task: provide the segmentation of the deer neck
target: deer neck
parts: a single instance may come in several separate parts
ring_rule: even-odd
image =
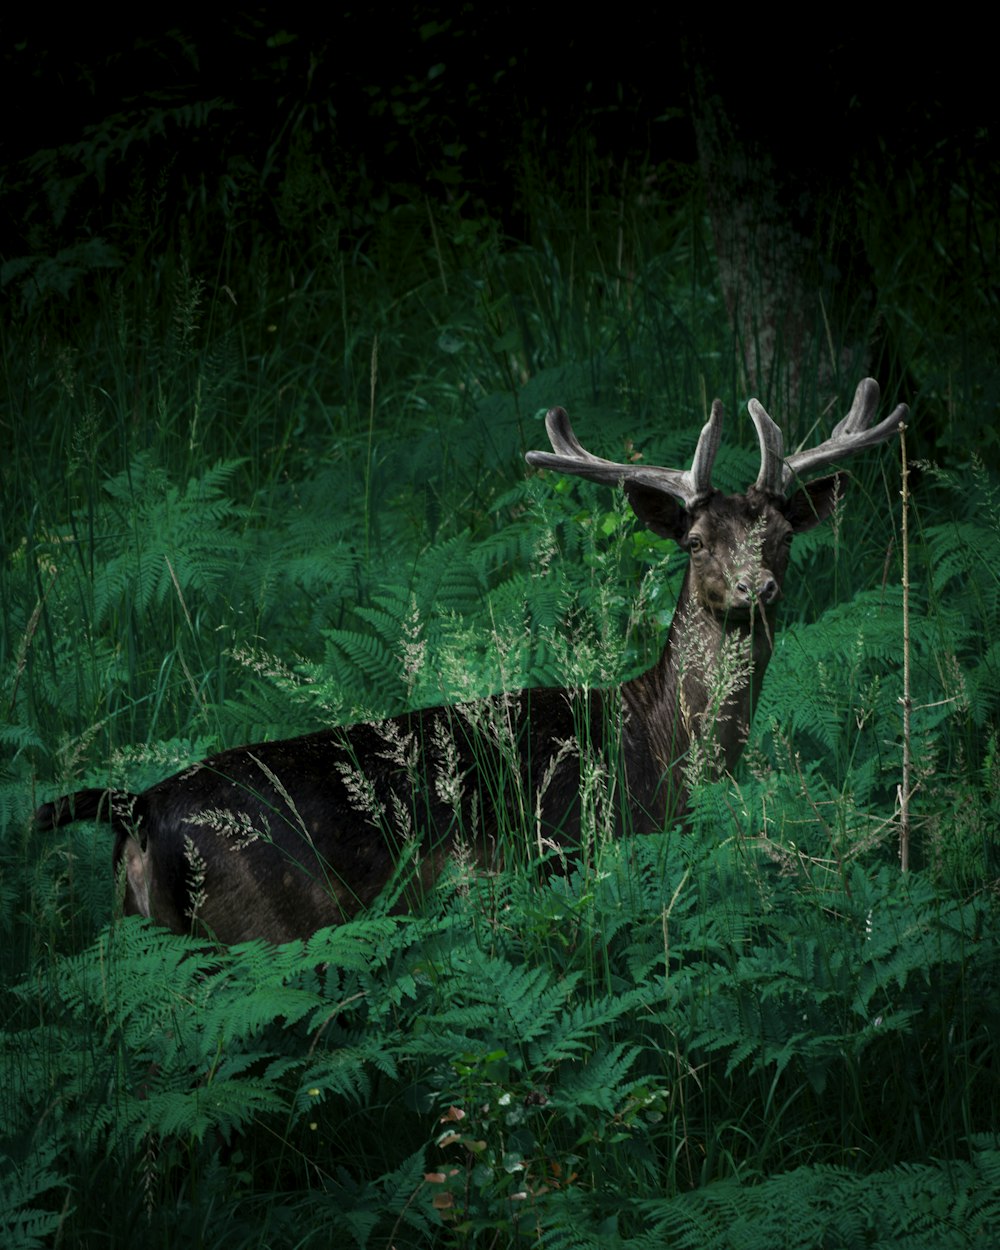
[[[772,653],[775,624],[774,609],[751,618],[720,618],[701,606],[690,591],[690,575],[685,579],[662,655],[652,668],[623,685],[622,692],[630,733],[637,737],[662,793],[650,803],[666,817],[683,814],[691,785],[731,772],[743,751],[766,668]]]

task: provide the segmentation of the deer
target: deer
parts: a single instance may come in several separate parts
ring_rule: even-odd
[[[275,943],[307,938],[320,928],[342,923],[368,908],[404,870],[409,884],[395,896],[398,911],[435,884],[450,856],[470,857],[477,869],[488,869],[502,853],[504,829],[526,830],[542,854],[581,846],[587,831],[584,761],[603,767],[611,837],[682,828],[694,778],[731,773],[743,749],[772,650],[791,541],[830,517],[847,483],[842,471],[803,483],[802,476],[890,440],[909,415],[904,403],[876,424],[880,387],[869,377],[859,384],[849,412],[819,446],[785,455],[782,432],[756,398],[747,404],[760,447],[760,473],[743,494],[726,495],[712,487],[713,464],[722,439],[723,405],[715,399],[688,470],[605,460],[582,447],[563,408],[552,408],[544,419],[552,452],[528,451],[528,465],[622,488],[639,524],[679,545],[690,557],[661,655],[646,672],[610,688],[536,687],[222,751],[136,794],[108,787],[83,789],[47,802],[36,813],[36,826],[47,831],[81,820],[109,823],[114,836],[113,868],[124,889],[122,908],[179,934],[197,934],[226,946],[253,938]],[[719,686],[718,671],[728,668],[732,678]]]

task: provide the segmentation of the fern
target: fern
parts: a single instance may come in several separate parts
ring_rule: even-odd
[[[58,1166],[58,1147],[53,1142],[43,1142],[19,1165],[8,1155],[0,1155],[0,1233],[4,1246],[14,1250],[38,1250],[50,1244],[74,1209],[70,1202],[65,1178]],[[52,1196],[61,1202],[61,1209],[42,1209],[35,1205],[44,1196],[51,1202]],[[52,1193],[66,1190],[65,1200]]]
[[[934,1164],[910,1164],[863,1176],[835,1167],[805,1167],[754,1185],[724,1182],[664,1203],[642,1203],[646,1218],[654,1221],[660,1243],[706,1250],[780,1246],[808,1250],[819,1245],[852,1248],[905,1246],[917,1250],[953,1247],[957,1250],[991,1242],[1000,1227],[1000,1192],[987,1181],[997,1170],[996,1150],[973,1153],[971,1160]],[[624,1243],[639,1246],[641,1239]]]
[[[349,720],[375,719],[399,711],[404,692],[396,650],[398,635],[385,638],[369,630],[364,633],[346,630],[330,630],[324,634],[327,646],[323,662],[332,682],[347,690],[366,691],[365,703],[353,705]],[[390,620],[390,629],[396,624]]]
[[[141,611],[154,604],[162,606],[168,597],[212,594],[231,584],[234,563],[240,550],[240,537],[231,524],[245,519],[246,512],[221,493],[242,461],[219,462],[199,478],[191,480],[182,492],[153,470],[148,461],[138,457],[129,470],[106,483],[106,491],[119,506],[119,518],[124,534],[129,536],[121,553],[110,557],[94,587],[95,623],[100,626],[126,593]]]
[[[654,1160],[659,1150],[683,1161],[692,1139],[715,1151],[710,1104],[724,1094],[758,1114],[766,1092],[789,1122],[775,1158],[815,1149],[850,1151],[833,1094],[846,1068],[889,1125],[908,1082],[928,1079],[937,1067],[924,1048],[923,1076],[908,1063],[914,1031],[948,1040],[950,1054],[990,1027],[991,996],[977,989],[977,1008],[953,1000],[951,970],[960,967],[970,988],[993,984],[997,972],[993,950],[976,938],[989,907],[985,900],[943,910],[931,883],[862,871],[812,896],[789,878],[747,876],[739,847],[720,849],[665,835],[635,839],[636,873],[620,847],[608,854],[606,872],[551,879],[549,907],[523,908],[518,893],[536,889],[525,879],[495,899],[504,925],[485,924],[491,889],[453,897],[443,915],[420,918],[371,917],[318,933],[307,943],[214,952],[130,920],[85,953],[55,967],[50,1023],[16,1037],[17,1052],[51,1055],[48,1079],[61,1090],[70,1124],[94,1147],[114,1139],[140,1157],[150,1134],[201,1151],[213,1139],[252,1141],[256,1132],[329,1136],[344,1160],[344,1174],[328,1188],[331,1224],[362,1243],[385,1225],[371,1205],[401,1167],[412,1186],[394,1209],[415,1229],[432,1227],[434,1201],[449,1202],[465,1220],[517,1224],[518,1193],[530,1193],[536,1217],[555,1239],[576,1199],[558,1178],[585,1170],[592,1208],[575,1231],[585,1240],[600,1221],[598,1196],[642,1176],[637,1195],[662,1187]],[[659,1202],[645,1218],[679,1239],[724,1236],[722,1190],[709,1186],[702,1206]],[[374,1106],[397,1102],[393,1148],[382,1142],[382,1168],[365,1173],[354,1134]],[[640,1244],[639,1210],[620,1207],[622,1244]],[[805,1204],[802,1229],[826,1227],[831,1208]],[[20,1102],[15,1123],[37,1119],[44,1088]],[[556,936],[563,940],[560,959],[526,958]],[[119,1096],[113,1106],[98,1096],[113,1072]],[[594,957],[613,988],[600,990]],[[751,1176],[756,1154],[739,1164]]]
[[[413,1153],[394,1169],[374,1180],[357,1180],[346,1165],[337,1166],[320,1189],[294,1203],[290,1244],[317,1248],[330,1245],[332,1238],[339,1245],[353,1245],[365,1250],[380,1227],[385,1235],[393,1234],[393,1245],[406,1236],[432,1240],[439,1228],[438,1221],[417,1198],[426,1191],[424,1154],[421,1150]]]
[[[609,1117],[614,1116],[622,1107],[630,1092],[642,1085],[642,1081],[633,1077],[642,1048],[622,1043],[610,1044],[600,1040],[590,1055],[584,1061],[569,1067],[561,1076],[557,1092],[551,1104],[564,1113],[569,1123],[589,1123],[593,1108]]]

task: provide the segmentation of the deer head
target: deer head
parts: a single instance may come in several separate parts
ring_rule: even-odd
[[[576,437],[564,409],[554,407],[545,417],[553,452],[528,452],[528,463],[611,485],[622,484],[636,517],[653,532],[676,541],[691,557],[663,653],[657,665],[622,687],[624,704],[654,759],[644,787],[653,824],[684,811],[693,775],[704,776],[705,769],[691,771],[692,745],[714,739],[713,772],[733,768],[745,744],[761,684],[773,647],[774,609],[782,593],[792,539],[830,516],[847,483],[841,472],[802,484],[800,475],[890,439],[909,412],[903,404],[874,426],[880,390],[874,379],[865,379],[858,386],[851,409],[822,445],[785,456],[782,432],[755,398],[748,405],[758,437],[761,461],[756,481],[742,494],[726,496],[712,487],[712,469],[722,436],[723,408],[716,398],[688,470],[605,460],[587,451]],[[744,656],[745,666],[735,665],[736,679],[721,694],[717,681],[723,657]],[[639,745],[631,747],[634,759],[642,757]]]
[[[546,427],[554,452],[528,451],[527,463],[611,485],[621,484],[637,518],[651,531],[674,540],[691,555],[688,597],[712,616],[738,619],[775,603],[780,596],[792,536],[812,528],[830,516],[847,483],[838,472],[790,490],[804,472],[842,459],[892,438],[909,411],[902,403],[877,426],[871,426],[879,402],[879,384],[870,378],[859,383],[852,408],[822,445],[784,457],[782,432],[756,398],[748,406],[758,437],[762,464],[755,482],[743,495],[724,496],[712,487],[711,474],[722,436],[723,406],[717,398],[699,438],[690,470],[606,460],[587,451],[577,439],[564,408],[552,408],[546,416]]]

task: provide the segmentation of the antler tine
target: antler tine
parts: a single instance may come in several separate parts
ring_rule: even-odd
[[[711,472],[715,457],[721,442],[723,413],[721,401],[717,399],[713,403],[709,420],[701,431],[691,470],[685,471],[658,466],[614,462],[589,453],[577,439],[565,410],[559,407],[549,410],[546,416],[546,427],[554,453],[531,451],[526,454],[526,461],[533,466],[551,469],[611,485],[621,482],[642,484],[662,491],[679,499],[689,508],[711,492]]]
[[[835,427],[829,439],[815,447],[796,452],[785,458],[783,484],[786,488],[792,478],[819,467],[848,457],[858,452],[885,442],[895,435],[901,422],[905,422],[909,412],[907,404],[899,404],[888,417],[875,426],[871,425],[877,411],[880,394],[879,386],[874,378],[866,378],[859,383],[850,411]]]
[[[723,410],[722,401],[716,397],[713,401],[708,422],[702,428],[689,475],[697,499],[709,494],[712,490],[711,475],[715,458],[721,444],[723,420]]]
[[[859,382],[850,411],[835,427],[830,437],[816,447],[798,451],[784,458],[782,432],[756,398],[749,401],[748,408],[757,431],[761,453],[761,468],[754,486],[758,489],[780,497],[785,495],[792,479],[814,469],[846,458],[860,451],[887,441],[897,432],[900,422],[906,421],[908,406],[900,403],[893,412],[875,427],[871,425],[877,411],[880,394],[878,383],[871,377]]]
[[[761,465],[755,486],[758,490],[779,496],[784,493],[783,433],[756,398],[751,398],[748,405],[749,411],[757,432],[761,457]]]
[[[607,464],[613,463],[595,456],[587,451],[579,441],[574,432],[566,410],[560,407],[554,407],[546,413],[545,423],[550,442],[555,452],[563,456]],[[529,453],[530,456],[538,453]]]

